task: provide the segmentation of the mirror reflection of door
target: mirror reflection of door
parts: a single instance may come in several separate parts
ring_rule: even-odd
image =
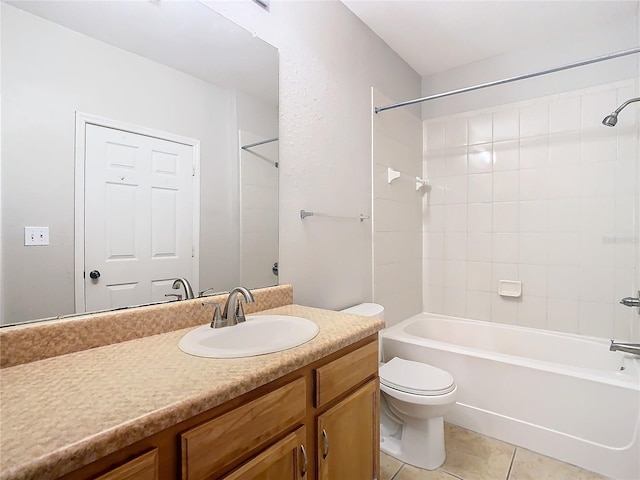
[[[259,286],[278,284],[277,269],[273,267],[278,263],[278,141],[275,137],[269,139],[240,129],[239,134],[240,150],[240,284],[251,288]],[[245,146],[259,144],[248,148]]]
[[[185,294],[171,288],[174,280],[180,277],[188,278],[197,292],[197,270],[196,246],[194,242],[194,202],[197,202],[195,179],[194,146],[163,139],[102,126],[87,124],[85,132],[85,193],[84,268],[85,312],[167,300],[166,294]]]

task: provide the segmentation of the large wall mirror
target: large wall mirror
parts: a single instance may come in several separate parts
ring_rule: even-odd
[[[225,292],[240,284],[251,288],[277,284],[278,226],[278,50],[196,1],[9,1],[1,3],[1,85],[2,103],[1,212],[2,280],[0,324],[6,325],[85,312],[176,299],[167,295],[185,293],[172,288],[175,278],[187,278],[195,291]]]

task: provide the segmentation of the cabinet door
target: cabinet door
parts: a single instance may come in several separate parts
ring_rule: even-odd
[[[318,480],[366,480],[378,478],[379,464],[379,415],[378,410],[379,400],[378,379],[370,382],[317,418],[317,438]]]
[[[307,462],[305,446],[305,427],[301,427],[241,466],[222,480],[298,480],[304,478],[307,472]]]

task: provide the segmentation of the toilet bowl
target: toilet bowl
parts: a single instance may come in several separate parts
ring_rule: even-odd
[[[379,367],[380,387],[384,401],[381,410],[381,450],[405,462],[423,469],[433,470],[441,466],[445,461],[444,424],[443,417],[455,404],[457,389],[452,376],[447,372],[427,364],[395,357]]]
[[[454,406],[457,394],[457,387],[452,376],[448,372],[427,364],[395,357],[385,363],[381,364],[379,370],[381,397],[381,407],[380,412],[381,432],[380,438],[382,451],[402,461],[423,469],[433,470],[441,466],[446,459],[444,436],[444,415]],[[384,318],[384,308],[376,304],[361,304],[342,311],[347,313]]]

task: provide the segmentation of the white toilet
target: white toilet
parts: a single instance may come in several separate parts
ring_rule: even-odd
[[[432,470],[441,466],[445,460],[444,427],[443,416],[455,404],[457,389],[453,378],[448,372],[427,364],[395,357],[380,366],[379,371],[381,395],[381,450],[386,453],[402,461],[424,469]],[[376,304],[360,304],[342,311],[347,313],[384,318],[384,308]]]

